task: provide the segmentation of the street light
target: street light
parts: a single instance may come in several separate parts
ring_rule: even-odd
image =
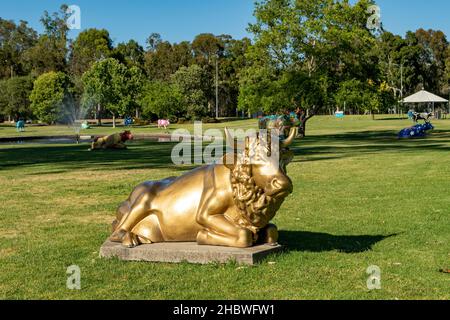
[[[219,96],[218,83],[219,73],[218,64],[219,56],[219,52],[217,52],[216,55],[216,70],[215,79],[215,83],[216,89],[215,87],[216,103],[216,119],[218,119],[219,115]]]

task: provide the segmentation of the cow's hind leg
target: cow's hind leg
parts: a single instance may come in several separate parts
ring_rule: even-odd
[[[131,232],[126,232],[122,240],[122,245],[126,247],[132,248],[142,244],[148,244],[160,242],[164,242],[164,239],[160,229],[160,226],[158,218],[155,214],[151,214],[151,215],[144,219],[135,226]]]
[[[125,232],[121,231],[119,228],[120,224],[126,219],[131,210],[131,205],[130,201],[127,200],[120,205],[117,210],[117,214],[115,219],[112,224],[112,234],[109,239],[110,241],[117,242],[122,242],[123,239],[125,235]]]
[[[133,229],[131,233],[137,236],[140,244],[147,244],[163,242],[165,241],[163,234],[162,234],[158,216],[156,213],[152,213],[147,217],[137,224]]]

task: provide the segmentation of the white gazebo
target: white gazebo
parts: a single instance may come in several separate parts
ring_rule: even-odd
[[[420,91],[414,94],[403,99],[401,102],[405,104],[409,104],[422,103],[432,104],[433,110],[434,113],[434,104],[437,103],[448,103],[449,101],[445,99],[427,91],[423,90]]]

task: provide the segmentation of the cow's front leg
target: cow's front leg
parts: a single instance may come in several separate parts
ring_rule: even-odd
[[[224,212],[226,212],[227,207],[221,199],[213,194],[207,201],[203,202],[197,214],[197,222],[205,228],[199,232],[197,236],[197,243],[203,245],[214,245],[236,247],[249,247],[253,245],[253,234],[250,230],[242,228],[238,226],[224,216]]]
[[[219,234],[212,231],[206,230],[202,230],[198,233],[197,238],[197,243],[201,245],[227,246],[229,247],[244,248],[253,246],[253,235],[251,231],[244,229],[240,229],[238,237],[234,236]]]
[[[206,211],[198,216],[198,221],[205,229],[199,232],[197,236],[197,243],[203,245],[214,245],[236,247],[249,247],[253,245],[253,234],[250,230],[242,228],[234,224],[226,218],[223,214],[211,215]]]
[[[236,247],[249,247],[253,245],[253,234],[250,230],[242,228],[228,219],[224,215],[231,206],[235,206],[227,187],[222,190],[218,189],[219,184],[214,183],[217,173],[214,171],[216,167],[212,166],[204,178],[204,189],[201,201],[196,214],[196,222],[204,228],[198,232],[197,237],[198,244],[205,245],[212,245]],[[223,172],[224,176],[228,177],[228,172]]]

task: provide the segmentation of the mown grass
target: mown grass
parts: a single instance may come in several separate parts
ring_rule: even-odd
[[[450,121],[435,121],[436,130],[426,139],[404,141],[396,139],[396,132],[410,124],[407,120],[373,120],[363,117],[348,117],[342,120],[324,116],[311,119],[307,138],[294,144],[296,156],[289,168],[289,174],[294,181],[295,191],[283,206],[275,220],[281,231],[280,242],[287,246],[287,251],[252,267],[242,267],[231,263],[224,265],[205,265],[146,263],[99,259],[99,248],[108,235],[116,206],[127,197],[132,188],[142,181],[180,174],[191,168],[172,165],[170,159],[171,143],[134,142],[127,151],[88,152],[86,145],[0,145],[0,298],[5,299],[346,299],[450,299],[450,276],[438,271],[450,267]],[[67,267],[75,264],[81,267],[81,291],[66,289]],[[366,268],[374,264],[381,268],[382,290],[368,290]],[[255,125],[255,121],[232,122],[235,127],[247,128]]]
[[[171,124],[167,129],[159,128],[154,124],[149,125],[124,127],[123,125],[118,125],[114,129],[110,123],[107,123],[102,126],[97,126],[93,125],[90,129],[79,130],[81,135],[104,135],[122,131],[125,130],[130,130],[134,133],[141,134],[164,134],[171,133],[178,129],[186,129],[193,133],[194,131],[194,124]],[[27,125],[24,132],[18,132],[13,124],[2,123],[4,124],[0,124],[0,138],[19,137],[48,136],[75,135],[76,133],[75,127],[70,125],[41,126],[33,125]],[[204,130],[215,128],[223,129],[224,127],[235,128],[240,128],[245,121],[239,120],[225,120],[220,123],[209,123],[201,124]],[[255,121],[251,121],[252,125],[254,125]]]

